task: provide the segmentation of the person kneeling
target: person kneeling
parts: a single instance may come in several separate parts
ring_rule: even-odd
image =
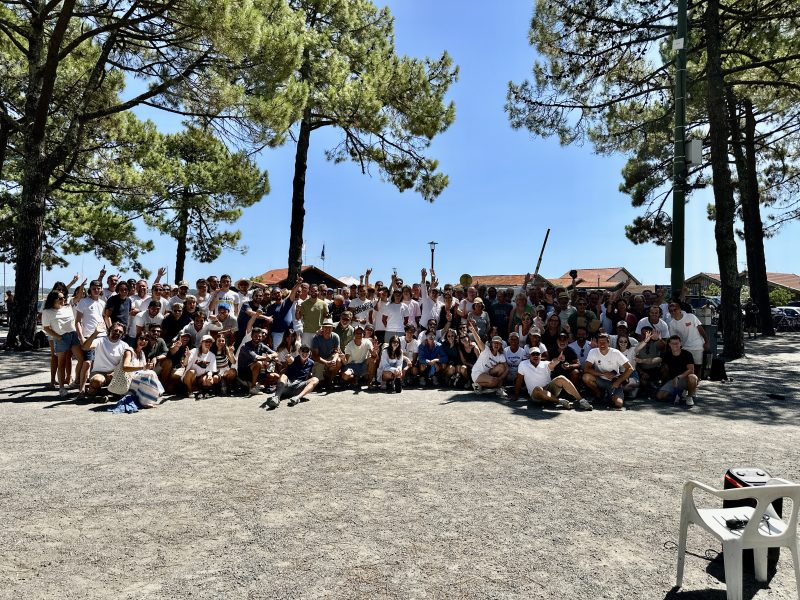
[[[194,393],[195,399],[199,400],[201,395],[205,398],[210,392],[212,387],[219,383],[219,375],[215,374],[217,370],[216,357],[212,349],[213,339],[212,335],[204,335],[200,342],[200,346],[191,350],[183,378],[183,382],[190,394]]]
[[[307,395],[315,389],[319,382],[317,377],[312,376],[312,370],[315,363],[310,357],[311,352],[309,346],[301,346],[299,353],[278,380],[275,393],[266,400],[266,406],[270,409],[277,408],[285,395],[289,397],[288,405],[293,406],[300,402],[308,400]]]
[[[560,398],[561,390],[566,391],[583,410],[592,410],[592,405],[587,400],[582,398],[573,383],[566,376],[558,375],[551,379],[552,372],[564,359],[560,356],[546,363],[541,363],[541,354],[539,348],[531,348],[529,355],[529,360],[520,363],[516,379],[513,399],[518,401],[521,388],[524,383],[532,402],[537,402],[541,404],[557,404],[564,408],[569,409],[573,407],[573,403],[565,398]]]
[[[503,386],[508,368],[505,356],[503,352],[503,340],[498,336],[494,336],[489,345],[483,348],[479,357],[472,369],[473,389],[479,393],[486,391],[496,390],[497,396],[504,400],[507,396]],[[480,338],[476,335],[476,342],[481,346]],[[470,322],[471,327],[475,326]]]

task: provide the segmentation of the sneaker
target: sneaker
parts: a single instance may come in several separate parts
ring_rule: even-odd
[[[252,395],[259,395],[261,392],[258,387],[259,386],[255,385],[254,386],[250,386],[249,390],[249,394]]]
[[[438,376],[434,375],[432,378],[432,382],[434,386],[440,386],[440,382]]]
[[[221,395],[226,396],[228,395],[228,388],[227,384],[224,380],[220,382],[220,389]]]
[[[420,387],[424,387],[427,385],[427,381],[425,377],[421,376],[418,379],[418,383]]]
[[[294,406],[300,401],[297,396],[294,396],[289,399],[287,403],[289,407]]]
[[[73,381],[66,387],[69,389],[78,389],[79,385],[78,381]]]
[[[692,395],[688,395],[685,400],[685,403],[687,407],[693,407],[695,403],[694,400],[694,396]]]
[[[395,392],[395,388],[393,384],[386,384],[384,388],[387,394],[394,394]]]
[[[501,399],[508,399],[508,395],[503,387],[499,387],[496,391],[496,395]]]
[[[395,393],[401,393],[402,391],[402,380],[400,379],[395,379],[394,382],[394,389]]]
[[[274,395],[269,397],[266,401],[267,406],[272,409],[276,408],[280,405],[280,400],[281,399]]]
[[[481,393],[483,391],[483,387],[480,385],[476,383],[472,383],[472,387],[473,391],[477,393]]]
[[[193,394],[195,401],[199,401],[201,396],[201,392],[199,391],[195,391]]]
[[[568,409],[566,410],[572,409],[573,405],[574,404],[567,399],[565,398],[559,398],[557,402],[558,405],[564,409]]]
[[[590,401],[585,398],[581,398],[578,402],[578,405],[580,409],[587,411],[591,411],[593,410],[593,406]]]

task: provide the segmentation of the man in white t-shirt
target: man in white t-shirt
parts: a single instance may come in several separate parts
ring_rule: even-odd
[[[232,308],[231,313],[233,317],[238,317],[240,298],[238,292],[231,290],[231,276],[227,274],[223,274],[220,278],[220,289],[215,292],[209,304],[209,309],[212,314],[217,315],[217,307],[221,304],[227,304]]]
[[[373,308],[373,303],[367,299],[367,290],[366,285],[362,284],[357,287],[357,297],[351,300],[347,308],[353,313],[353,324],[365,327],[369,322],[369,317],[370,313]]]
[[[709,348],[708,336],[697,316],[692,313],[685,313],[678,302],[672,300],[667,307],[672,318],[668,325],[669,336],[678,335],[681,339],[682,349],[691,353],[695,364],[695,374],[702,379],[703,352]]]
[[[584,364],[583,382],[592,392],[597,399],[601,399],[606,395],[610,395],[612,406],[617,409],[622,409],[624,401],[624,384],[632,374],[633,370],[626,356],[618,350],[610,347],[608,334],[600,333],[597,339],[597,347],[590,351]]]
[[[541,353],[536,347],[530,351],[529,359],[520,363],[515,383],[513,399],[518,401],[523,382],[532,402],[557,404],[564,408],[569,409],[573,408],[574,404],[565,398],[559,398],[562,390],[566,391],[583,410],[592,410],[592,405],[587,400],[582,398],[572,382],[562,375],[551,378],[552,372],[561,360],[557,357],[549,362],[541,362]]]
[[[503,339],[499,336],[494,336],[484,348],[472,369],[473,390],[477,392],[496,390],[497,395],[502,399],[508,398],[503,386],[508,369],[503,349]],[[472,325],[471,329],[476,337],[477,333]]]
[[[184,303],[188,294],[189,289],[188,282],[183,280],[177,284],[178,292],[176,295],[169,299],[169,303],[170,307],[178,303]]]
[[[123,359],[124,353],[129,347],[122,339],[126,328],[120,323],[114,323],[106,337],[98,338],[94,350],[94,358],[87,392],[90,397],[96,396],[101,389],[110,383],[115,370]]]
[[[653,330],[658,332],[661,340],[665,340],[669,338],[669,331],[667,323],[661,318],[661,311],[659,307],[655,305],[648,308],[648,316],[639,320],[635,332],[638,339],[642,340],[642,329],[649,325]]]
[[[509,383],[516,383],[519,365],[523,362],[528,360],[529,354],[519,343],[519,334],[516,332],[512,332],[509,336],[508,346],[505,347],[503,351],[505,356],[508,369],[505,380]]]
[[[347,345],[344,351],[346,358],[346,363],[341,374],[341,378],[346,385],[351,383],[355,388],[360,388],[360,380],[368,375],[368,360],[373,348],[372,342],[368,339],[363,339],[364,329],[361,325],[356,325],[354,332],[354,337]]]
[[[159,303],[160,307],[160,314],[165,315],[170,309],[170,304],[168,299],[163,294],[164,287],[160,283],[154,282],[151,288],[151,295],[145,302],[145,306],[149,306],[150,301],[155,301]]]
[[[420,287],[421,299],[420,297],[421,309],[420,326],[424,326],[430,319],[434,319],[438,323],[439,317],[444,303],[439,292],[433,272],[431,285],[429,289],[426,283],[427,270],[423,268],[421,271],[422,277]]]
[[[135,329],[134,337],[146,333],[149,329],[149,325],[152,324],[161,325],[164,318],[160,311],[160,302],[156,300],[150,300],[145,311],[139,313],[133,320]]]
[[[105,308],[105,301],[102,295],[102,283],[98,280],[92,280],[89,285],[89,295],[79,301],[76,307],[76,330],[82,344],[95,331],[100,323],[104,323],[103,316]]]
[[[419,343],[415,336],[415,327],[409,323],[405,328],[404,336],[400,339],[401,345],[401,350],[406,358],[407,358],[409,367],[407,373],[408,378],[418,375],[417,362],[419,347]]]

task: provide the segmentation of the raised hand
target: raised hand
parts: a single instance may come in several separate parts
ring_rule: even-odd
[[[157,273],[159,277],[164,277],[162,276],[166,275],[167,270],[166,267],[159,267]]]
[[[423,267],[421,270],[421,275],[424,280],[427,276],[427,272],[426,268]]]

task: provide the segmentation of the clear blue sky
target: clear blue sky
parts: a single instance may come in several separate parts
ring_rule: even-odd
[[[637,213],[618,189],[624,157],[597,157],[590,146],[561,147],[555,139],[533,139],[527,132],[511,130],[503,108],[508,80],[520,81],[528,76],[535,55],[526,38],[533,4],[530,0],[510,0],[496,3],[407,0],[387,1],[395,16],[397,51],[415,57],[436,56],[446,49],[460,67],[460,78],[450,91],[457,113],[455,124],[434,142],[429,154],[440,160],[441,170],[450,176],[450,187],[431,205],[412,192],[399,193],[376,174],[363,176],[355,164],[327,164],[322,153],[337,139],[335,131],[319,130],[312,135],[307,180],[305,234],[307,263],[322,266],[319,255],[324,242],[326,250],[326,270],[334,276],[356,275],[373,266],[374,278],[387,278],[394,266],[406,280],[417,280],[421,266],[430,266],[429,240],[437,240],[436,263],[440,281],[455,281],[460,274],[512,274],[533,271],[546,228],[552,230],[541,268],[542,275],[556,277],[572,268],[625,266],[644,283],[669,283],[669,271],[664,268],[664,249],[654,245],[634,246],[625,237],[623,228]],[[291,145],[263,153],[258,163],[269,172],[272,193],[246,212],[239,224],[249,250],[245,256],[229,251],[212,264],[187,263],[186,278],[191,282],[210,273],[253,276],[273,268],[286,268],[294,149]],[[695,193],[687,209],[686,277],[701,271],[718,272],[712,225],[704,215],[710,192]],[[796,222],[785,229],[778,238],[766,242],[767,267],[769,271],[798,272],[797,255],[790,240],[800,232]],[[45,288],[79,270],[92,277],[103,263],[92,256],[72,257],[70,268],[45,273]],[[163,264],[174,270],[175,241],[156,237],[156,250],[143,259],[153,272]],[[148,113],[165,132],[180,128],[179,118]],[[744,250],[740,244],[739,266],[745,268]],[[142,236],[154,237],[153,232],[141,227]]]

